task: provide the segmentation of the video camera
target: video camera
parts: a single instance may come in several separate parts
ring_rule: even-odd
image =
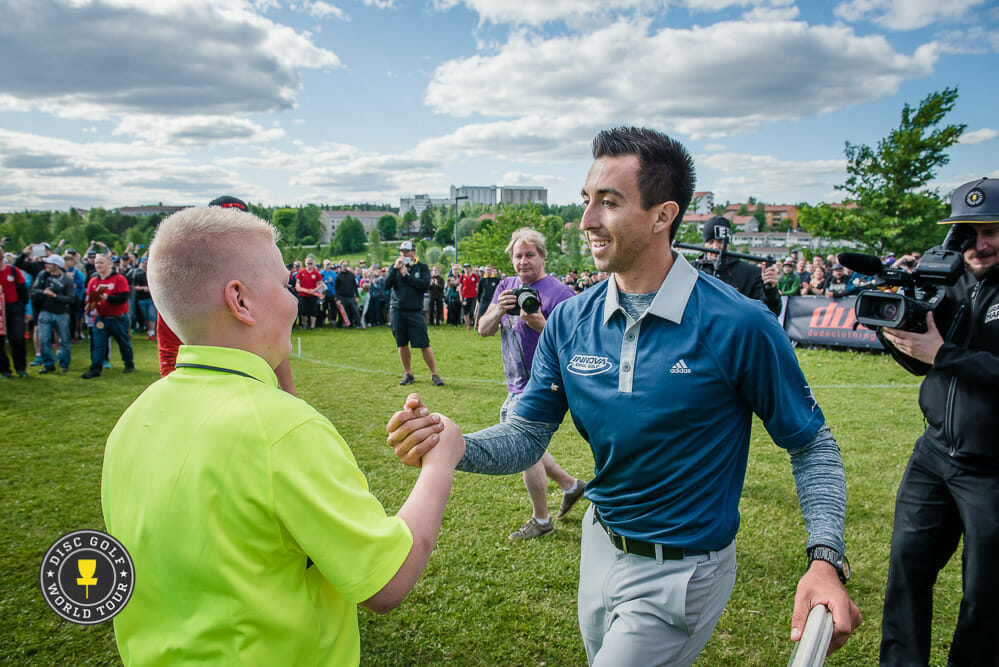
[[[855,306],[856,321],[873,330],[888,327],[918,333],[927,332],[926,315],[936,309],[943,300],[945,293],[944,287],[955,284],[965,270],[963,252],[974,243],[975,232],[968,224],[952,224],[942,245],[928,250],[910,274],[905,269],[884,267],[876,256],[857,253],[846,253],[839,255],[840,263],[856,272],[873,278],[864,284],[865,289],[859,293]],[[881,287],[898,287],[897,292],[881,291]]]
[[[517,305],[508,309],[508,313],[512,315],[518,314],[522,311],[528,314],[536,313],[541,307],[539,292],[527,284],[522,284],[511,292],[517,298]]]

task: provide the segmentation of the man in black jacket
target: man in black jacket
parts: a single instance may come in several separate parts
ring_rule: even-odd
[[[410,345],[421,350],[425,362],[432,374],[433,385],[440,386],[444,384],[437,372],[434,354],[429,342],[426,320],[423,314],[423,297],[429,286],[430,280],[430,270],[427,265],[415,259],[415,249],[412,241],[402,241],[399,247],[400,255],[389,270],[385,284],[386,289],[391,290],[390,307],[390,323],[404,371],[404,377],[399,385],[409,385],[416,381],[411,371],[411,356]]]
[[[53,329],[58,335],[60,348],[58,355],[59,366],[64,373],[68,370],[71,358],[70,323],[70,309],[75,297],[75,285],[73,279],[64,271],[65,265],[63,258],[56,254],[52,254],[44,259],[44,270],[38,273],[31,287],[32,300],[38,309],[36,315],[43,367],[39,374],[55,373],[55,360],[52,354],[52,341]]]
[[[957,284],[947,290],[944,302],[926,318],[927,332],[921,334],[886,328],[879,336],[899,363],[915,374],[925,374],[918,399],[928,427],[915,445],[897,495],[882,631],[881,665],[928,665],[931,631],[933,586],[940,569],[948,562],[963,535],[963,596],[948,659],[950,665],[999,665],[999,606],[999,569],[995,566],[999,545],[999,301],[999,179],[980,179],[957,188],[952,198],[952,216],[940,222],[967,225],[974,241],[964,253],[966,272]]]
[[[726,257],[721,267],[717,266],[717,254],[707,253],[694,263],[695,267],[706,274],[716,277],[734,288],[747,297],[762,301],[773,312],[779,316],[781,309],[780,294],[776,286],[779,278],[777,267],[764,264],[760,270],[748,263],[732,257]],[[709,219],[705,224],[703,230],[704,245],[710,248],[722,250],[725,236],[731,237],[731,223],[727,218],[716,216]]]
[[[334,292],[344,309],[350,326],[356,329],[363,328],[360,312],[358,308],[358,289],[357,278],[350,268],[347,261],[343,259],[340,263],[339,270],[334,281]]]

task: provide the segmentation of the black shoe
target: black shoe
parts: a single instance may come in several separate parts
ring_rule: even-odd
[[[100,377],[101,373],[100,371],[89,370],[80,376],[84,379],[89,379],[93,378]]]
[[[128,373],[132,373],[136,370],[134,366],[129,366],[124,368],[123,373],[128,374]]]
[[[407,373],[399,384],[403,386],[415,383],[415,377],[411,374]]]
[[[45,367],[39,371],[39,375],[44,374],[55,373],[55,368],[53,367]]]
[[[437,374],[433,374],[435,375],[432,375],[432,383],[436,386],[444,386],[444,382]]]

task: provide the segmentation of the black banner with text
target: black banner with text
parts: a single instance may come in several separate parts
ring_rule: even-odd
[[[784,315],[784,327],[792,341],[804,344],[869,349],[883,349],[874,332],[861,325],[856,325],[854,306],[857,296],[849,296],[836,299],[818,296],[787,297]]]

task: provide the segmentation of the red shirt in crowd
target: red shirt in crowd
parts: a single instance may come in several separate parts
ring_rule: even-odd
[[[297,292],[302,295],[311,296],[316,296],[313,293],[305,290],[314,290],[322,281],[322,274],[317,270],[310,271],[303,268],[295,275],[300,287]]]
[[[459,277],[460,290],[462,299],[475,299],[477,296],[477,290],[480,278],[475,272],[468,274],[462,273]]]
[[[2,290],[5,303],[15,303],[19,301],[16,284],[21,284],[23,285],[25,281],[23,275],[16,268],[9,264],[5,264],[0,271],[0,284],[2,284]]]
[[[98,294],[102,286],[106,286],[104,293],[110,297],[116,295],[129,293],[129,286],[125,277],[116,273],[112,273],[106,278],[101,278],[99,274],[95,274],[88,284],[87,289],[87,296]],[[128,311],[128,303],[127,298],[123,303],[117,304],[102,300],[97,301],[97,312],[99,316],[109,317],[125,315]]]

